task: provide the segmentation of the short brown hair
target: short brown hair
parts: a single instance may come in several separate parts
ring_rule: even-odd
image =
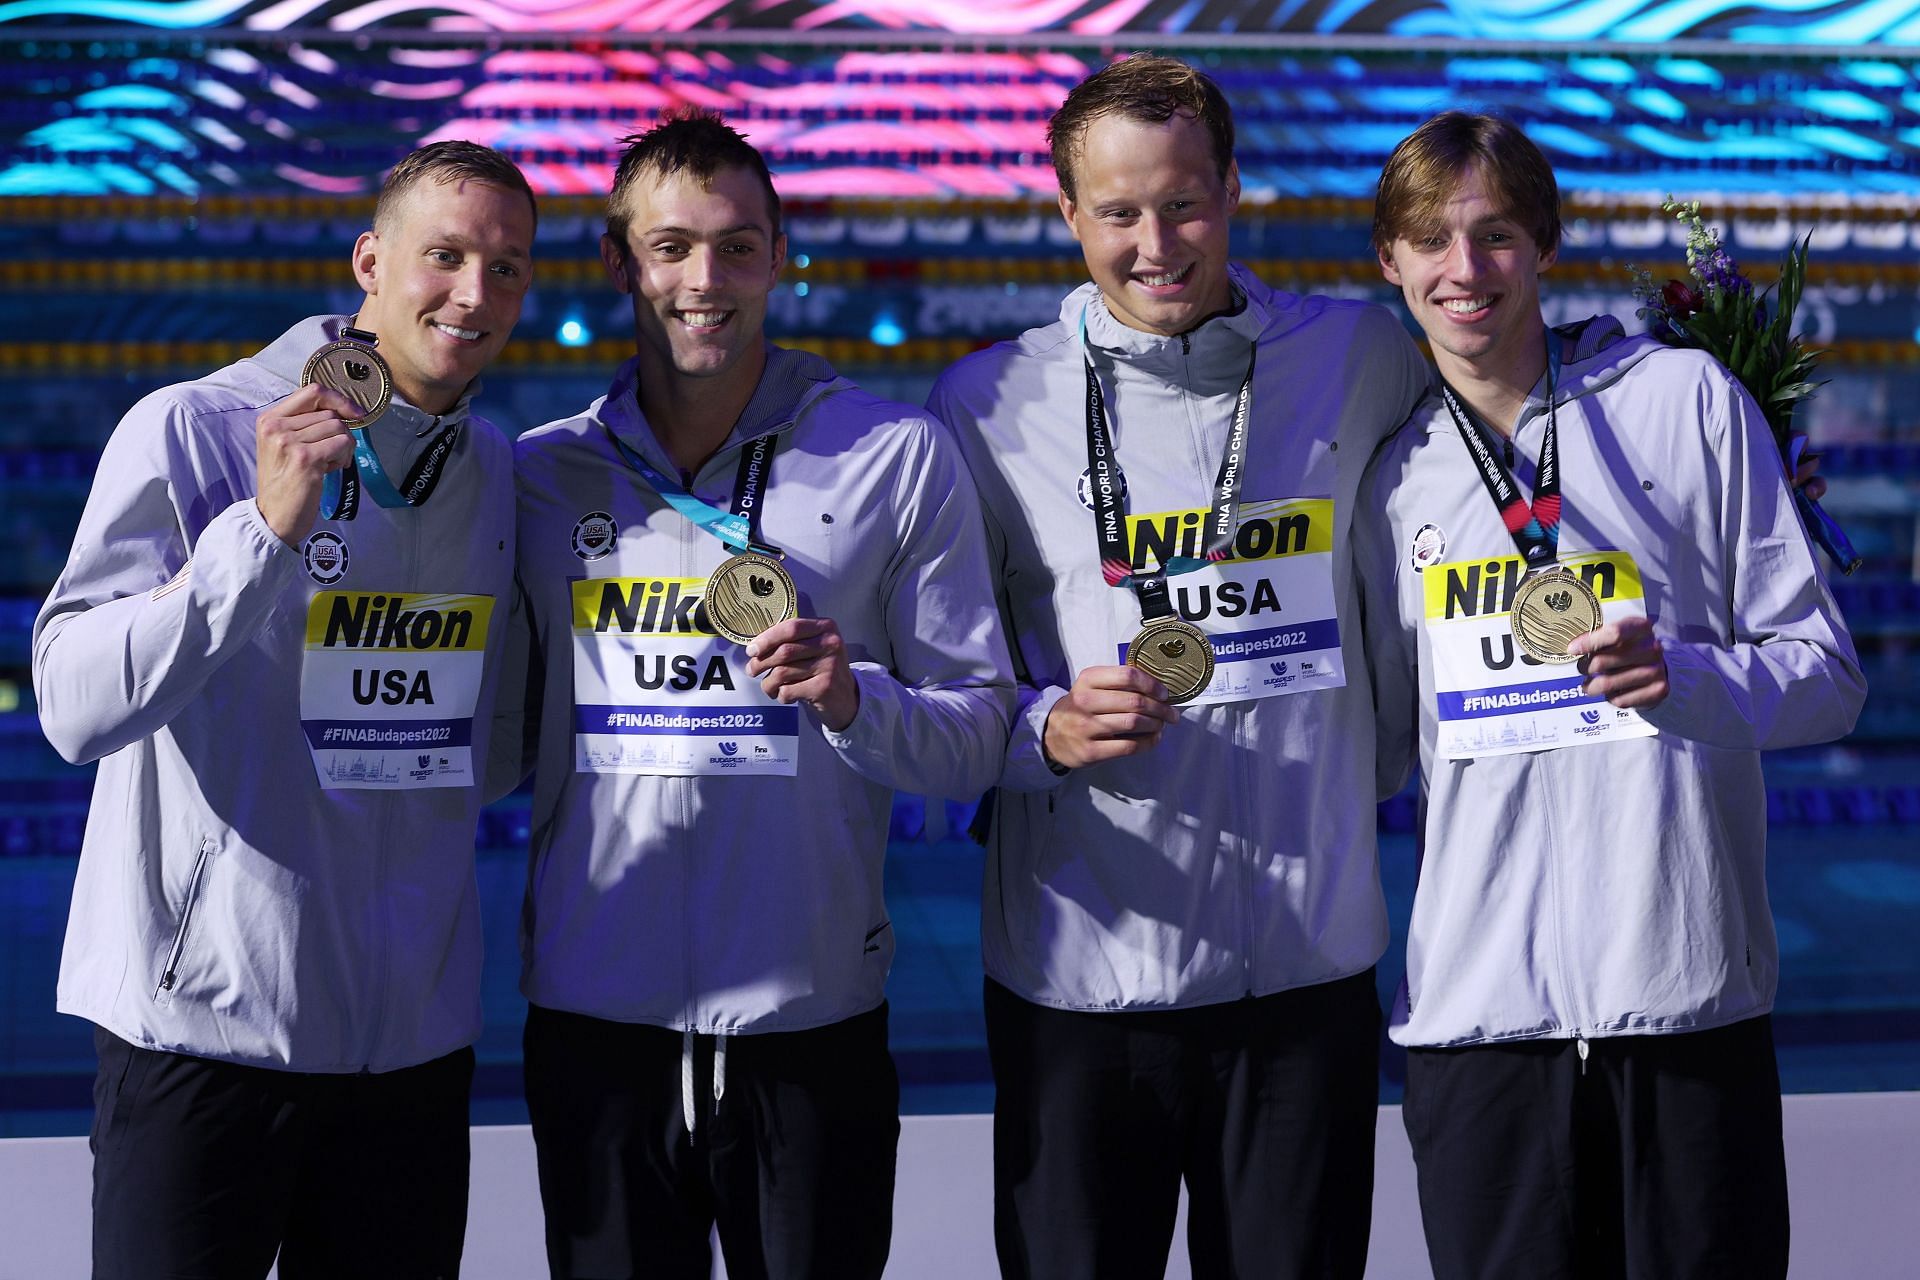
[[[1207,75],[1175,59],[1138,52],[1114,63],[1075,85],[1049,122],[1047,137],[1060,190],[1070,201],[1076,197],[1072,165],[1080,153],[1087,128],[1096,120],[1112,113],[1142,123],[1162,124],[1178,113],[1197,120],[1209,131],[1217,175],[1224,181],[1234,156],[1234,127],[1230,106],[1216,84]]]
[[[441,184],[465,180],[482,182],[525,195],[537,226],[538,212],[536,199],[523,173],[507,155],[483,145],[456,139],[429,144],[408,154],[387,174],[377,198],[373,220],[376,230],[388,224],[401,200],[425,179]]]
[[[1393,242],[1439,221],[1443,208],[1464,173],[1477,166],[1489,185],[1488,195],[1504,215],[1526,228],[1541,253],[1558,248],[1562,232],[1557,184],[1550,164],[1538,147],[1516,124],[1499,116],[1451,111],[1430,118],[1396,147],[1384,167],[1377,190],[1372,230],[1375,251],[1390,255]]]
[[[627,250],[627,233],[632,215],[631,190],[643,176],[665,177],[685,173],[708,188],[718,173],[726,168],[742,168],[757,178],[765,194],[773,240],[781,235],[781,205],[763,156],[716,111],[685,107],[670,110],[651,129],[626,137],[608,201],[607,234],[623,256]]]

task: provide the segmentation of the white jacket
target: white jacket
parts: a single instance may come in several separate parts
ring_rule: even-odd
[[[307,319],[251,359],[146,397],[125,416],[106,447],[67,565],[36,622],[32,665],[42,724],[55,747],[73,763],[100,760],[62,960],[57,1005],[139,1046],[265,1067],[314,1072],[381,1071],[423,1063],[468,1044],[479,1034],[481,944],[473,860],[477,785],[323,786],[308,733],[370,723],[378,734],[424,735],[423,767],[413,749],[320,753],[330,768],[374,760],[394,773],[459,769],[460,753],[439,748],[469,734],[474,774],[483,765],[513,565],[511,462],[508,444],[490,424],[469,417],[427,503],[418,509],[383,510],[364,494],[353,522],[320,522],[301,550],[283,544],[256,508],[256,417],[295,388],[306,357],[339,332],[342,317]],[[436,421],[397,400],[369,430],[384,464],[397,478],[467,400]],[[395,593],[409,597],[405,616],[422,624],[383,649],[363,630]],[[433,696],[469,712],[439,725],[354,717],[427,713]],[[436,642],[456,635],[470,650],[432,656],[408,652],[409,637]],[[485,603],[414,601],[413,595],[480,597]],[[320,596],[321,634],[310,641],[310,606]],[[332,603],[346,611],[326,636]]]
[[[579,415],[523,435],[517,446],[521,581],[528,596],[542,677],[530,879],[523,930],[523,991],[536,1005],[608,1019],[722,1034],[804,1029],[842,1020],[878,1006],[894,947],[881,881],[893,791],[971,798],[994,779],[1005,743],[1012,680],[985,567],[984,537],[973,487],[947,433],[916,410],[870,396],[809,354],[772,348],[762,381],[730,438],[689,485],[714,507],[728,508],[745,443],[771,433],[779,438],[760,518],[763,540],[784,550],[804,615],[834,618],[847,644],[859,693],[858,714],[843,733],[829,732],[805,709],[777,707],[746,680],[739,705],[799,716],[794,774],[674,776],[580,770],[572,582],[674,578],[695,589],[727,552],[655,495],[607,438],[607,427],[669,477],[676,471],[638,410],[627,365],[609,395]],[[672,703],[651,669],[623,689],[634,703]],[[723,734],[701,750],[739,748]]]
[[[1383,791],[1397,788],[1411,760],[1417,724],[1424,814],[1423,854],[1409,940],[1407,976],[1392,1019],[1393,1039],[1414,1047],[1710,1029],[1769,1011],[1779,965],[1764,876],[1766,810],[1759,751],[1835,739],[1850,731],[1866,692],[1854,649],[1800,526],[1768,428],[1740,384],[1709,356],[1621,335],[1611,319],[1590,322],[1568,346],[1556,393],[1564,519],[1560,557],[1619,550],[1633,556],[1670,673],[1671,695],[1643,717],[1659,736],[1464,759],[1437,759],[1434,665],[1421,588],[1440,563],[1514,555],[1513,544],[1445,407],[1430,398],[1371,467],[1356,536],[1377,645]],[[1518,415],[1515,478],[1529,496],[1546,423],[1544,378]],[[1414,569],[1415,539],[1424,529],[1426,569]],[[1571,667],[1543,669],[1540,680],[1573,677]]]
[[[1031,1002],[1074,1009],[1194,1007],[1326,981],[1366,970],[1388,939],[1376,857],[1372,711],[1346,529],[1370,452],[1421,398],[1428,368],[1398,321],[1382,307],[1272,291],[1233,268],[1236,296],[1245,304],[1181,337],[1161,338],[1119,324],[1089,284],[1066,298],[1058,322],[959,361],[938,380],[928,406],[957,432],[980,488],[1021,699],[992,823],[983,909],[983,948],[987,974]],[[1306,675],[1299,692],[1184,708],[1182,720],[1145,754],[1074,770],[1063,778],[1050,771],[1040,737],[1052,709],[1078,672],[1119,661],[1120,648],[1140,628],[1140,608],[1131,592],[1104,583],[1090,507],[1079,496],[1087,467],[1083,351],[1076,335],[1083,310],[1134,516],[1205,508],[1251,349],[1258,342],[1244,497],[1252,510],[1285,500],[1321,499],[1330,555],[1322,557],[1327,634],[1337,625],[1343,685]],[[1285,622],[1301,602],[1207,593],[1200,574],[1171,580],[1176,609],[1249,630]],[[1303,680],[1297,663],[1276,655],[1226,665],[1251,668],[1258,682]],[[1242,518],[1242,532],[1260,534],[1259,521]]]

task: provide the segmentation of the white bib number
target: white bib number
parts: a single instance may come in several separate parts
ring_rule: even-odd
[[[1228,703],[1343,686],[1346,682],[1332,575],[1334,504],[1330,499],[1294,499],[1243,503],[1232,558],[1167,581],[1175,612],[1207,634],[1215,655],[1214,680],[1186,705]],[[1206,509],[1130,515],[1130,543],[1138,570],[1145,570],[1176,555],[1199,556]],[[1130,633],[1117,644],[1118,660],[1124,663]]]
[[[321,590],[309,604],[301,682],[301,723],[323,789],[406,789],[473,785],[472,735],[494,599],[490,597]]]
[[[1656,735],[1656,729],[1634,712],[1581,692],[1582,678],[1575,664],[1544,665],[1527,656],[1512,635],[1509,608],[1524,572],[1524,562],[1516,555],[1434,565],[1422,570],[1424,609],[1437,705],[1436,755],[1447,760],[1573,747]],[[1598,594],[1606,621],[1645,613],[1644,591],[1634,560],[1624,551],[1569,556],[1561,561]]]
[[[800,709],[770,700],[747,672],[745,649],[714,633],[699,600],[706,581],[693,578],[604,578],[572,583],[575,769],[579,772],[671,775],[748,774],[795,775]]]

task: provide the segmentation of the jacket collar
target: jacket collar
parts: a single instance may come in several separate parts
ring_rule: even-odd
[[[1644,334],[1628,338],[1620,321],[1613,316],[1596,316],[1556,327],[1551,331],[1561,341],[1561,365],[1553,387],[1553,403],[1563,406],[1608,387],[1649,354],[1662,348],[1658,341]],[[1516,421],[1516,436],[1546,413],[1548,402],[1548,376],[1545,372],[1529,393]],[[1428,396],[1427,435],[1456,429],[1436,391]]]
[[[1060,318],[1068,333],[1075,338],[1076,356],[1082,315],[1086,321],[1087,341],[1097,366],[1123,374],[1139,374],[1158,381],[1230,377],[1236,382],[1244,374],[1249,346],[1273,323],[1267,290],[1249,273],[1235,263],[1227,269],[1235,306],[1227,313],[1214,316],[1186,334],[1171,336],[1154,335],[1126,326],[1113,316],[1097,286],[1090,282],[1073,291],[1061,303]]]
[[[806,351],[784,348],[767,343],[767,362],[750,400],[715,458],[746,441],[788,430],[822,398],[853,386],[820,357]],[[670,474],[677,470],[637,404],[638,356],[620,365],[606,395],[588,412],[655,465]]]

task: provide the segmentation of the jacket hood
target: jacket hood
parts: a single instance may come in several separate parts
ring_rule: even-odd
[[[322,346],[337,339],[355,317],[334,315],[310,317],[296,324],[268,346],[250,358],[250,362],[284,384],[286,395],[299,388],[307,360]],[[465,421],[469,417],[472,400],[482,386],[477,377],[444,414],[429,414],[405,401],[396,386],[388,411],[372,424],[372,429],[381,434],[392,428],[402,429],[415,436],[426,430]]]
[[[1229,264],[1228,273],[1234,305],[1230,312],[1213,316],[1185,335],[1164,336],[1137,330],[1120,322],[1110,311],[1097,285],[1089,281],[1063,298],[1059,318],[1069,335],[1078,335],[1082,314],[1086,317],[1087,339],[1094,349],[1123,357],[1132,363],[1151,364],[1153,356],[1178,352],[1184,339],[1188,345],[1208,344],[1230,337],[1236,345],[1251,342],[1265,332],[1275,321],[1271,291],[1238,264]]]
[[[1628,338],[1620,321],[1613,316],[1596,316],[1557,327],[1552,330],[1562,343],[1561,366],[1555,393],[1558,404],[1589,395],[1611,384],[1649,355],[1664,348],[1662,343],[1646,334]]]
[[[1646,357],[1665,348],[1658,340],[1646,335],[1626,336],[1621,322],[1613,316],[1596,316],[1555,327],[1550,331],[1561,343],[1560,368],[1552,389],[1556,404],[1565,404],[1607,388]],[[1424,419],[1425,434],[1453,431],[1452,420],[1442,406],[1437,385],[1415,417]],[[1549,374],[1545,372],[1529,393],[1517,420],[1522,424],[1546,411]]]
[[[823,358],[807,351],[784,348],[768,343],[767,362],[753,394],[719,452],[761,436],[789,429],[824,397],[853,387]],[[589,408],[588,413],[629,443],[641,448],[657,466],[671,463],[637,404],[638,356],[631,357],[619,367],[605,396]]]

